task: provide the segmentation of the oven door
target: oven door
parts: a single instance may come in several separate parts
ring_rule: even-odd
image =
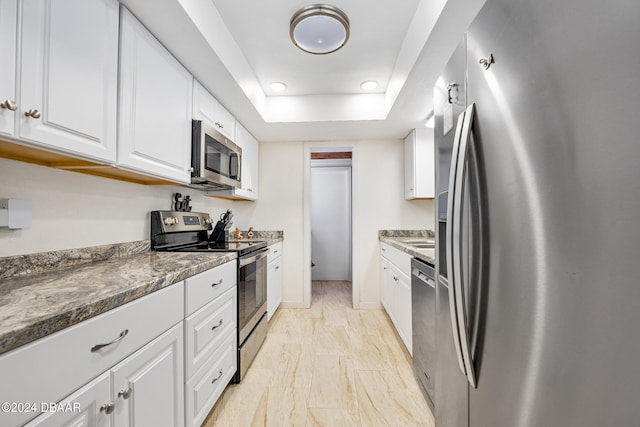
[[[268,250],[264,249],[257,253],[252,253],[239,258],[238,284],[238,309],[239,331],[239,345],[242,345],[248,336],[266,312],[267,294],[267,256]]]

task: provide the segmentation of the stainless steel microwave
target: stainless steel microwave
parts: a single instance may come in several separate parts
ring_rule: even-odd
[[[242,149],[215,129],[215,128],[200,120],[192,120],[192,155],[191,186],[211,190],[219,190],[241,187],[241,159]]]

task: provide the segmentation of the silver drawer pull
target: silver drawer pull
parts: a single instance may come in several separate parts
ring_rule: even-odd
[[[221,279],[217,282],[212,284],[211,286],[214,287],[219,285],[223,283],[223,279]]]
[[[108,415],[112,413],[115,407],[115,404],[112,402],[108,402],[110,403],[104,404],[102,405],[99,410],[101,412],[103,412]]]
[[[223,375],[223,371],[224,370],[220,369],[218,376],[212,380],[212,384],[219,380],[222,376]]]
[[[91,347],[91,352],[95,352],[103,348],[111,345],[116,343],[124,338],[128,333],[128,329],[124,329],[117,338],[112,341],[108,343],[102,344],[98,344]]]
[[[220,319],[218,324],[212,327],[211,329],[212,331],[216,329],[221,326],[222,326],[223,322],[223,319]]]
[[[120,390],[122,391],[118,392],[118,397],[120,397],[124,399],[128,399],[131,395],[132,391],[131,387],[130,387],[125,390]]]
[[[281,266],[276,266],[275,268],[277,271],[280,267]]]

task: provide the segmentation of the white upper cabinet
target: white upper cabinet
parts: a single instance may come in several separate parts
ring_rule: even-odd
[[[194,80],[193,85],[193,118],[197,120],[203,120],[212,126],[229,139],[235,142],[236,137],[235,133],[236,121],[233,115],[226,110],[200,83]]]
[[[16,33],[17,11],[17,0],[0,0],[0,57],[3,58],[3,64],[0,68],[0,134],[5,135],[12,136],[14,132],[14,128],[15,118],[17,114],[17,103],[15,81],[16,83],[16,69],[15,65],[16,53]]]
[[[250,200],[257,200],[258,196],[258,177],[259,143],[244,127],[238,124],[236,128],[236,143],[242,148],[241,169],[241,175],[242,189],[236,189],[236,196]]]
[[[435,197],[435,177],[434,154],[433,131],[430,129],[414,129],[406,138],[404,142],[405,174],[405,188],[404,186],[405,199],[409,200],[414,199],[430,199]]]
[[[154,37],[129,11],[122,7],[121,16],[121,30],[120,63],[118,164],[131,169],[176,182],[190,183],[192,99],[192,76]]]
[[[0,75],[1,102],[7,107],[9,100],[14,101],[15,111],[2,107],[0,128],[14,137],[42,147],[54,149],[82,157],[112,162],[116,159],[117,76],[118,56],[118,3],[114,0],[32,0],[21,2],[21,13],[16,22],[15,1],[0,0],[0,14],[2,38],[0,42],[0,51],[9,63],[4,63]],[[13,34],[3,34],[14,30],[19,21],[20,52],[15,56],[11,55]],[[19,58],[17,67],[10,67],[14,57]],[[13,69],[17,69],[17,75],[13,76]]]

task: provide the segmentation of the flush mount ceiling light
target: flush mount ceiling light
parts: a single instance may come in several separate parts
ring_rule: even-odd
[[[349,21],[345,13],[333,6],[322,4],[313,4],[305,7],[297,11],[290,20],[290,37],[294,44],[303,51],[313,54],[326,54],[334,52],[344,46],[349,38]]]
[[[361,83],[360,85],[363,90],[369,91],[373,90],[377,88],[377,82],[370,80],[369,80]]]
[[[287,88],[286,84],[285,84],[281,82],[274,82],[270,84],[270,88],[272,91],[279,92],[283,91]]]

